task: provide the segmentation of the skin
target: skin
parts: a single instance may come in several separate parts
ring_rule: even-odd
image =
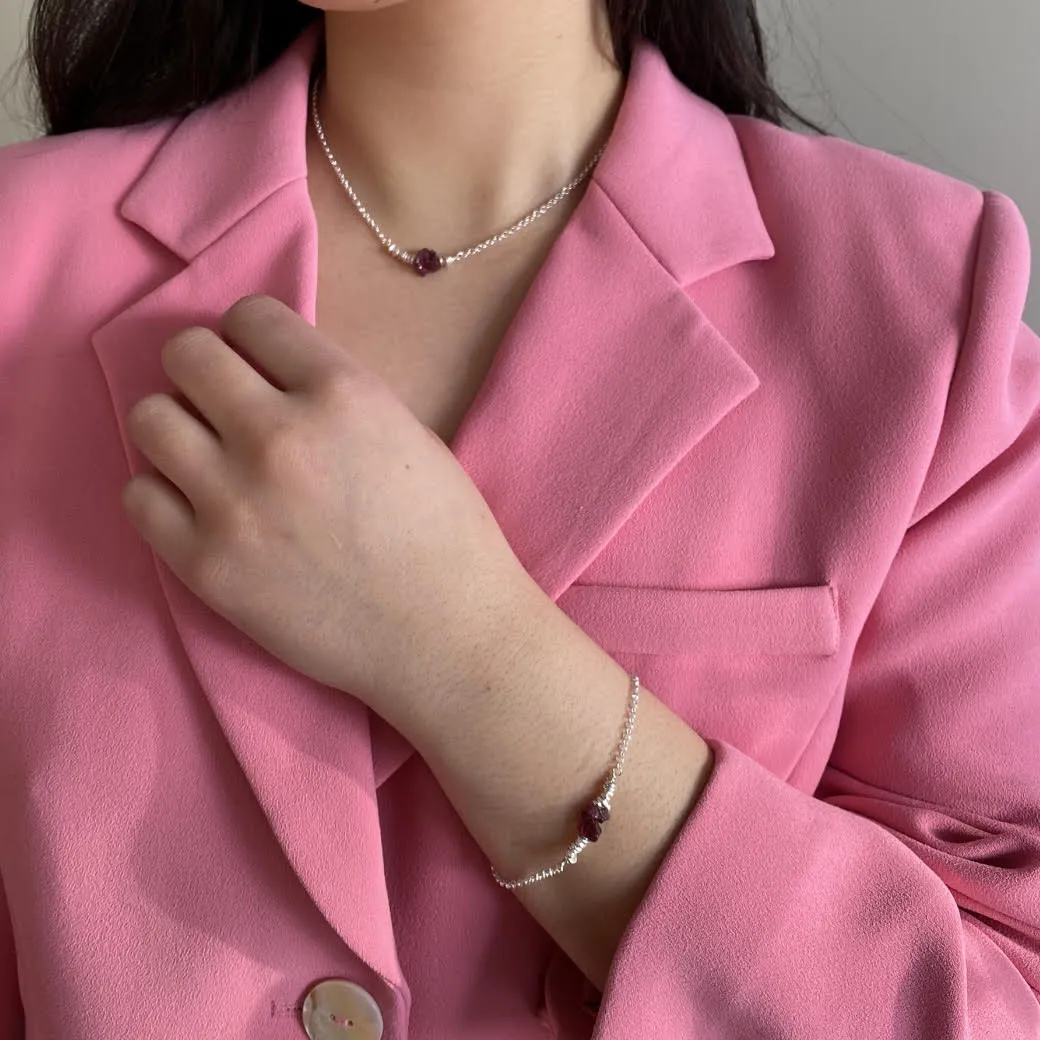
[[[398,729],[423,756],[474,838],[504,876],[521,876],[558,861],[575,835],[577,813],[599,789],[617,743],[628,702],[629,678],[622,668],[563,614],[524,570],[479,492],[447,447],[350,348],[266,296],[242,299],[224,315],[218,331],[189,327],[164,344],[162,366],[198,416],[168,394],[149,395],[128,416],[129,434],[156,470],[133,478],[124,489],[123,504],[141,535],[200,598],[290,667],[362,701]],[[603,62],[601,26],[594,6],[534,0],[524,6],[497,0],[340,0],[326,9],[329,71],[323,105],[332,141],[350,139],[355,176],[379,211],[409,241],[430,238],[429,214],[447,213],[478,239],[570,177],[616,107],[620,80]],[[604,837],[558,878],[516,892],[522,903],[594,984],[603,989],[619,942],[712,770],[712,752],[700,737],[644,687],[635,734]]]
[[[360,195],[401,242],[477,241],[511,222],[566,183],[586,162],[612,122],[624,83],[611,61],[606,21],[598,0],[381,0],[311,0],[310,6],[325,9],[327,77],[318,103],[335,152],[350,155],[350,177]]]

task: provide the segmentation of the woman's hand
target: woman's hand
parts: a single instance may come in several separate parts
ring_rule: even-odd
[[[576,811],[600,786],[627,706],[629,675],[550,600],[517,560],[481,495],[446,446],[411,414],[383,382],[289,309],[269,298],[249,297],[226,313],[220,329],[236,350],[207,329],[186,329],[165,344],[163,366],[187,399],[187,408],[161,393],[138,402],[129,418],[130,436],[161,473],[134,477],[123,498],[139,530],[184,582],[214,609],[293,668],[358,697],[403,733],[426,761],[467,827],[493,863],[509,874],[527,873],[553,861],[573,838]],[[713,766],[709,746],[644,687],[638,724],[612,814],[610,855],[587,854],[578,871],[519,893],[533,915],[595,984],[603,988],[616,948]]]
[[[133,477],[122,499],[136,527],[173,571],[206,603],[291,667],[321,682],[351,692],[392,722],[416,698],[428,698],[472,681],[490,655],[509,654],[513,619],[522,617],[534,584],[516,558],[483,498],[450,451],[371,371],[277,300],[258,296],[242,299],[222,318],[221,337],[203,328],[187,328],[164,345],[163,368],[189,402],[187,409],[167,394],[152,395],[137,403],[127,421],[132,440],[160,473]]]

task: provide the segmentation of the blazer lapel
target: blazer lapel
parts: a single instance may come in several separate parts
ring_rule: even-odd
[[[657,51],[642,47],[607,151],[578,209],[558,241],[502,344],[485,383],[451,447],[484,496],[522,563],[554,601],[597,555],[646,496],[711,429],[758,386],[758,377],[691,301],[683,287],[735,264],[773,255],[734,132],[725,116],[676,85]],[[110,386],[132,473],[148,467],[124,433],[125,415],[141,396],[170,387],[158,357],[163,341],[188,324],[211,325],[239,298],[258,291],[277,297],[314,323],[317,286],[317,229],[307,190],[306,135],[309,80],[321,34],[317,24],[249,88],[186,118],[174,129],[125,200],[120,213],[165,246],[176,260],[172,274],[96,332],[92,342]],[[402,987],[384,878],[376,790],[413,752],[403,739],[351,697],[316,684],[281,665],[198,600],[156,559],[162,590],[199,683],[288,860],[325,918],[357,955],[393,986]]]
[[[392,985],[400,984],[383,871],[367,713],[359,702],[313,682],[283,666],[200,601],[156,558],[163,592],[194,671],[284,853],[324,916],[359,957]],[[179,274],[130,307],[94,335],[94,345],[108,379],[133,473],[149,468],[125,436],[124,417],[136,401],[150,392],[173,389],[160,366],[159,351],[164,341],[187,324],[211,324],[236,300],[252,292],[266,292],[306,315],[312,296],[314,243],[297,196],[263,203]]]
[[[213,327],[221,314],[241,297],[258,291],[280,299],[313,323],[316,295],[317,231],[305,181],[304,138],[306,95],[315,36],[312,30],[277,66],[247,91],[181,122],[122,204],[122,216],[146,230],[180,260],[174,274],[94,333],[93,345],[108,381],[132,473],[147,470],[148,464],[125,435],[125,415],[147,393],[174,389],[160,366],[160,348],[167,338],[191,323]],[[385,884],[367,711],[358,701],[306,679],[268,655],[193,595],[156,556],[161,587],[194,672],[282,850],[319,910],[358,957],[396,989],[402,987]]]
[[[557,242],[508,333],[477,399],[457,432],[451,447],[487,500],[521,562],[554,601],[573,582],[656,485],[724,417],[759,386],[759,377],[697,307],[685,287],[738,264],[772,257],[775,249],[763,223],[734,127],[721,111],[686,91],[672,77],[660,52],[644,43],[636,51],[627,90],[606,151],[577,210]]]

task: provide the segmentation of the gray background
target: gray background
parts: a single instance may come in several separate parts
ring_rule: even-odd
[[[1035,0],[838,0],[759,0],[778,84],[795,106],[842,136],[912,159],[982,187],[1000,190],[1015,199],[1030,226],[1035,255],[1040,258],[1040,4]],[[0,0],[0,70],[8,70],[0,85],[0,144],[33,136],[24,77],[12,66],[20,51],[29,0]],[[1026,320],[1040,331],[1040,278],[1034,277]]]

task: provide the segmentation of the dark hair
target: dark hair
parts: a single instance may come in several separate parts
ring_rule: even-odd
[[[190,112],[251,81],[282,54],[308,24],[324,12],[290,0],[70,0],[35,0],[30,17],[27,59],[37,87],[46,132],[53,136],[91,128],[126,126]],[[755,116],[780,125],[786,116],[823,133],[787,105],[770,83],[755,0],[605,0],[617,64],[627,73],[635,41],[642,35],[660,48],[678,79],[727,113]]]

